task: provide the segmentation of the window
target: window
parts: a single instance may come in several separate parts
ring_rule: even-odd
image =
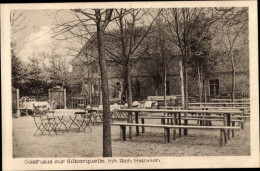
[[[210,93],[211,97],[213,95],[216,96],[214,95],[219,95],[219,80],[217,79],[213,80],[209,80],[210,86]]]

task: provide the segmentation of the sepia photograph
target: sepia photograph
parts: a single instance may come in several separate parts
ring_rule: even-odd
[[[259,121],[257,17],[256,1],[239,1],[197,2],[124,2],[96,3],[29,4],[1,4],[1,24],[2,36],[1,40],[2,80],[2,90],[3,148],[5,170],[31,170],[82,169],[87,170],[100,169],[183,168],[224,168],[259,167]]]

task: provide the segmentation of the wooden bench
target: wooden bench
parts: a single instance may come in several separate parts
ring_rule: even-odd
[[[212,126],[211,123],[211,122],[208,124],[207,122],[206,124],[203,122],[203,125],[201,121],[224,121],[224,117],[222,116],[207,116],[203,115],[205,116],[200,116],[184,117],[180,119],[183,120],[193,120],[198,121],[197,124],[197,125],[201,125]],[[179,117],[167,116],[141,116],[140,119],[141,119],[141,123],[144,124],[144,119],[161,119],[161,123],[163,124],[167,123],[165,121],[166,119],[170,119],[172,121],[172,125],[173,123],[174,118],[176,121],[174,121],[175,124],[179,124],[180,122],[180,121]],[[248,117],[246,116],[232,116],[231,119],[232,126],[234,126],[236,122],[240,123],[242,131],[244,128],[245,124],[245,120],[238,120],[234,118],[243,119]]]
[[[220,146],[222,146],[227,143],[228,138],[227,134],[227,130],[239,130],[240,128],[240,127],[222,126],[199,126],[181,125],[168,125],[150,124],[143,124],[125,123],[113,123],[110,125],[115,126],[120,126],[120,137],[121,141],[126,141],[126,126],[138,126],[147,127],[160,128],[164,128],[164,142],[167,143],[171,142],[170,133],[170,129],[178,129],[176,128],[183,129],[205,129],[203,130],[210,129],[215,129],[220,130]],[[177,139],[176,138],[175,130],[173,133],[173,140]],[[139,136],[139,132],[136,132],[137,136]],[[234,137],[234,135],[231,136]]]

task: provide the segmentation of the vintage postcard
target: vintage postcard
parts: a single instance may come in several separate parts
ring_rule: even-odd
[[[259,133],[258,48],[257,1],[205,1],[157,2],[148,2],[47,3],[9,4],[1,4],[1,38],[2,106],[3,170],[68,170],[127,169],[238,168],[260,167],[259,160]]]

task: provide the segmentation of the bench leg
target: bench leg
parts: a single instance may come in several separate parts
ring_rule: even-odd
[[[169,143],[170,141],[170,128],[164,128],[164,143]]]
[[[145,131],[145,127],[142,126],[142,133],[146,132]],[[144,122],[144,118],[141,119],[142,124],[146,123]]]
[[[220,146],[221,148],[224,144],[224,130],[222,129],[220,129]]]
[[[121,141],[126,141],[126,126],[121,125],[120,128],[120,137]]]

